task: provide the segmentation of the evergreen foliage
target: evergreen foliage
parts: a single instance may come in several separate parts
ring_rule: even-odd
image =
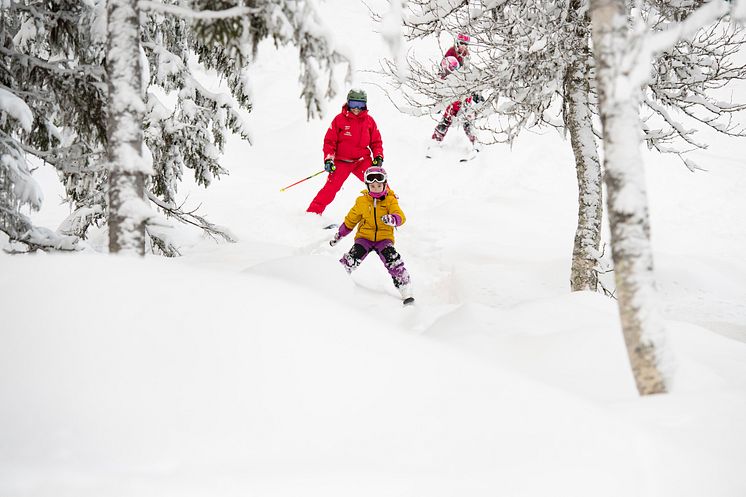
[[[143,123],[144,139],[152,159],[155,174],[147,180],[148,196],[166,216],[201,227],[206,233],[232,241],[228,232],[177,204],[177,192],[185,170],[190,169],[197,183],[206,187],[227,172],[219,161],[227,137],[234,133],[251,142],[247,118],[252,106],[249,74],[261,40],[270,39],[277,45],[297,45],[301,59],[300,92],[310,118],[320,116],[324,100],[336,94],[334,66],[347,59],[332,48],[313,2],[300,0],[249,0],[243,4],[222,0],[198,0],[185,7],[183,1],[145,2],[141,25],[141,49],[145,66],[143,70],[147,108]],[[17,191],[28,191],[33,183],[25,161],[26,153],[56,166],[73,212],[57,231],[84,239],[89,227],[106,223],[108,176],[106,165],[107,90],[104,63],[107,34],[104,2],[24,0],[3,5],[0,56],[0,87],[26,104],[34,122],[29,130],[19,130],[5,108],[0,106],[2,161],[0,180],[4,192],[0,198],[4,220],[0,228],[16,241],[31,228],[27,218],[20,213],[21,205],[40,206],[41,197],[18,196]],[[172,256],[179,250],[161,250],[173,245],[155,230],[149,230],[153,248]],[[211,92],[200,79],[205,74],[214,74],[225,84],[226,92]],[[318,84],[326,71],[328,75],[327,85]],[[220,13],[231,8],[229,16]]]
[[[28,108],[31,124],[27,129],[8,128],[7,107],[0,107],[3,117],[3,175],[4,195],[0,202],[6,221],[1,228],[11,239],[23,242],[33,248],[45,247],[70,248],[73,242],[68,238],[43,229],[47,236],[41,240],[33,234],[41,230],[33,227],[20,210],[24,204],[37,209],[41,203],[41,194],[32,200],[26,195],[17,195],[21,191],[28,191],[34,181],[28,174],[26,154],[38,157],[54,165],[63,176],[68,196],[73,203],[90,203],[89,189],[73,179],[99,162],[105,135],[104,110],[105,94],[104,71],[101,65],[101,53],[91,41],[89,32],[82,28],[84,20],[92,15],[91,6],[82,2],[64,0],[52,2],[11,2],[3,6],[0,39],[0,86],[20,100]]]

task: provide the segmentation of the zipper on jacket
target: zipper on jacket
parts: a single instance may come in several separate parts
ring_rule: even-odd
[[[377,233],[378,229],[377,218],[376,210],[377,200],[378,199],[374,198],[374,203],[373,207],[374,213],[374,222],[375,226],[374,237],[374,242],[378,241],[377,240]]]

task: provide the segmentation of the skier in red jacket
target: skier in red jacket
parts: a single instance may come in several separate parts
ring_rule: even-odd
[[[358,89],[352,89],[348,92],[346,104],[342,107],[342,112],[335,117],[325,135],[323,148],[324,156],[324,169],[329,173],[326,182],[307,208],[307,212],[321,214],[332,201],[350,174],[354,174],[359,180],[364,181],[364,171],[372,165],[380,167],[383,163],[383,151],[381,135],[374,120],[368,113],[366,91]]]
[[[468,59],[469,53],[468,46],[471,41],[471,37],[467,34],[458,34],[454,45],[445,53],[444,57],[448,57],[450,56],[454,57],[458,60],[460,67],[464,67]]]
[[[465,109],[481,101],[481,95],[475,94],[466,98],[464,102],[460,101],[455,101],[448,105],[440,121],[434,130],[432,137],[434,144],[429,146],[426,152],[426,157],[432,157],[436,149],[442,142],[455,117],[461,113],[463,129],[473,148],[473,152],[478,151],[476,137],[471,126],[471,117]],[[468,46],[471,41],[470,35],[459,34],[453,47],[449,48],[441,62],[440,75],[441,79],[445,79],[451,74],[464,66],[469,55]]]

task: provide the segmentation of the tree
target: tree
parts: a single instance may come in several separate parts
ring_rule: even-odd
[[[578,220],[574,241],[570,281],[572,290],[596,290],[598,286],[602,211],[601,168],[597,152],[598,123],[597,94],[594,61],[590,51],[588,5],[586,0],[518,1],[508,0],[475,5],[466,1],[445,3],[428,0],[412,0],[403,19],[409,39],[465,31],[478,41],[472,47],[472,65],[440,82],[432,67],[410,57],[407,62],[412,74],[404,81],[395,77],[398,68],[390,61],[385,68],[393,84],[392,99],[402,101],[401,108],[415,115],[437,111],[449,102],[477,92],[487,96],[487,102],[478,110],[482,117],[482,129],[488,132],[494,142],[512,142],[522,130],[534,127],[552,127],[569,134],[575,159],[578,183]],[[648,147],[662,153],[675,153],[692,172],[698,167],[685,153],[708,145],[694,136],[698,129],[706,126],[729,136],[744,136],[743,130],[731,118],[745,106],[741,103],[725,102],[713,95],[713,91],[746,76],[746,68],[733,57],[744,44],[744,32],[722,21],[698,32],[695,38],[678,40],[668,49],[657,54],[653,63],[654,77],[644,82],[642,105],[644,139]],[[685,17],[692,7],[652,1],[641,3],[640,13],[652,33],[664,30],[669,23]]]
[[[696,8],[680,10],[674,21],[667,23],[664,29],[653,33],[641,22],[628,23],[628,19],[639,20],[629,12],[625,0],[591,0],[594,52],[599,93],[599,104],[603,126],[605,181],[608,193],[607,206],[612,239],[612,249],[621,322],[628,354],[639,393],[643,395],[667,392],[671,373],[665,345],[665,328],[656,306],[656,293],[645,180],[639,148],[641,127],[639,110],[644,84],[650,77],[650,70],[654,55],[671,50],[680,40],[697,33],[700,28],[718,20],[727,12],[726,4],[717,0]],[[704,78],[687,74],[683,79],[685,86],[697,86]],[[701,99],[690,100],[684,95],[684,102],[703,104]],[[686,132],[676,130],[680,137],[686,139]]]
[[[623,88],[619,80],[628,69],[625,59],[628,53],[624,45],[637,42],[627,27],[627,11],[623,0],[594,0],[592,9],[594,52],[596,60],[601,113],[604,132],[605,174],[608,197],[607,203],[612,240],[612,250],[621,321],[627,349],[638,390],[642,394],[663,393],[667,391],[667,382],[660,362],[664,347],[664,326],[655,306],[655,283],[653,275],[653,259],[649,236],[649,219],[641,156],[639,150],[639,114],[640,88],[633,83]]]
[[[107,54],[108,110],[107,142],[109,167],[109,253],[125,252],[145,255],[145,226],[152,213],[145,199],[145,177],[153,172],[143,157],[143,140],[142,123],[145,107],[142,97],[142,89],[139,40],[140,36],[139,10],[136,0],[108,0],[108,50]]]
[[[533,127],[550,126],[569,133],[575,158],[578,183],[578,221],[573,249],[570,283],[572,291],[597,289],[602,210],[601,172],[593,126],[595,99],[591,75],[593,66],[589,46],[590,25],[584,1],[503,1],[485,12],[466,2],[454,2],[447,6],[427,0],[410,1],[410,15],[403,17],[411,38],[467,31],[477,42],[471,47],[473,63],[444,81],[439,81],[432,69],[410,57],[407,62],[412,75],[405,82],[395,81],[394,87],[402,91],[406,105],[414,114],[441,108],[451,101],[476,93],[486,96],[486,101],[477,111],[483,118],[481,129],[488,131],[493,142],[512,142],[522,130]],[[390,62],[386,71],[392,76],[397,68]]]
[[[573,255],[571,289],[594,289],[597,281],[597,265],[602,211],[601,176],[595,136],[600,136],[595,117],[600,115],[603,126],[608,211],[612,230],[612,251],[623,329],[638,389],[643,395],[667,390],[663,323],[656,311],[648,217],[639,147],[641,139],[655,151],[677,154],[692,172],[698,167],[684,154],[707,144],[694,138],[698,124],[730,136],[744,137],[743,128],[733,122],[734,115],[745,108],[743,104],[718,100],[711,92],[746,76],[744,64],[734,62],[734,56],[744,44],[744,32],[723,20],[724,4],[718,0],[700,7],[701,2],[670,3],[651,0],[636,3],[636,10],[627,12],[624,0],[594,2],[594,58],[590,53],[588,3],[583,0],[516,1],[505,0],[474,5],[467,1],[447,2],[411,0],[409,15],[403,17],[411,38],[467,31],[476,39],[471,67],[439,82],[432,69],[411,57],[407,61],[412,74],[404,81],[391,77],[393,88],[400,90],[407,111],[418,116],[476,92],[487,94],[487,104],[479,110],[484,118],[482,128],[490,132],[494,141],[511,142],[522,130],[541,125],[569,131],[576,162],[579,192],[579,213]],[[553,117],[560,102],[563,121]],[[390,76],[396,73],[391,62],[385,68]],[[629,19],[635,19],[634,30],[629,25]],[[599,111],[598,100],[605,102]]]
[[[167,217],[195,225],[212,236],[232,240],[230,233],[177,203],[176,194],[185,169],[192,170],[198,184],[206,186],[227,172],[219,163],[227,134],[236,133],[250,141],[247,117],[251,109],[249,77],[258,43],[270,37],[277,44],[298,46],[301,60],[301,95],[310,119],[319,116],[324,100],[335,95],[335,68],[347,59],[336,51],[325,35],[320,16],[312,1],[284,1],[254,0],[239,8],[217,0],[198,1],[189,8],[175,2],[162,3],[143,0],[137,57],[128,54],[128,62],[142,71],[144,107],[138,109],[145,148],[140,169],[151,159],[153,174],[144,176],[144,195]],[[35,121],[25,143],[20,135],[9,138],[26,153],[53,164],[60,173],[73,211],[58,231],[83,239],[91,225],[107,224],[110,174],[106,167],[107,145],[108,82],[104,64],[107,48],[105,3],[55,2],[50,9],[37,0],[25,0],[11,5],[4,19],[3,38],[9,41],[1,53],[5,69],[2,82],[11,94],[28,104]],[[138,208],[129,212],[133,227],[148,219],[143,227],[153,250],[168,255],[178,255],[178,249],[158,226],[169,221]],[[196,54],[199,72],[214,70],[226,84],[227,92],[209,92],[186,60]],[[163,104],[159,98],[164,92],[177,96],[175,107]],[[328,74],[326,86],[318,81]],[[108,59],[110,70],[117,61]]]
[[[101,104],[105,92],[102,86],[103,69],[88,49],[89,39],[79,21],[89,15],[91,10],[87,4],[64,0],[51,3],[39,2],[10,2],[2,6],[0,62],[0,87],[5,91],[3,101],[10,104],[0,107],[0,119],[3,123],[0,174],[3,186],[0,201],[3,218],[0,228],[12,240],[22,242],[31,249],[43,248],[72,249],[76,243],[75,238],[57,234],[45,228],[32,226],[30,220],[19,211],[24,204],[39,209],[43,196],[30,173],[26,156],[35,156],[60,168],[64,166],[73,169],[92,156],[89,143],[105,135]],[[84,131],[91,140],[76,140],[73,130]],[[67,130],[59,128],[59,122],[69,123]],[[15,126],[20,115],[20,126]]]

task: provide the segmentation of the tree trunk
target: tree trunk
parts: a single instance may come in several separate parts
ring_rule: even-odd
[[[109,97],[107,131],[109,170],[109,249],[111,253],[123,252],[144,255],[145,249],[145,223],[152,213],[145,199],[145,179],[151,168],[143,159],[142,148],[143,141],[142,122],[145,109],[142,93],[139,40],[139,13],[136,0],[108,0],[108,34],[107,67]]]
[[[576,166],[578,190],[578,220],[573,249],[570,282],[572,291],[597,291],[598,283],[598,275],[597,266],[601,236],[602,202],[602,176],[599,158],[592,126],[592,116],[589,106],[589,95],[590,89],[587,64],[579,61],[568,68],[565,78],[565,116],[566,126],[569,130]],[[587,47],[587,38],[582,41]]]
[[[632,64],[637,59],[630,52],[636,44],[627,26],[627,14],[624,0],[591,0],[591,15],[601,118],[603,123],[605,180],[607,191],[607,206],[611,231],[611,242],[621,323],[628,354],[638,391],[641,395],[664,393],[668,390],[668,362],[665,358],[665,331],[663,322],[657,311],[657,292],[655,287],[647,201],[640,148],[639,102],[641,90],[623,79],[632,69],[624,66],[625,61]]]

